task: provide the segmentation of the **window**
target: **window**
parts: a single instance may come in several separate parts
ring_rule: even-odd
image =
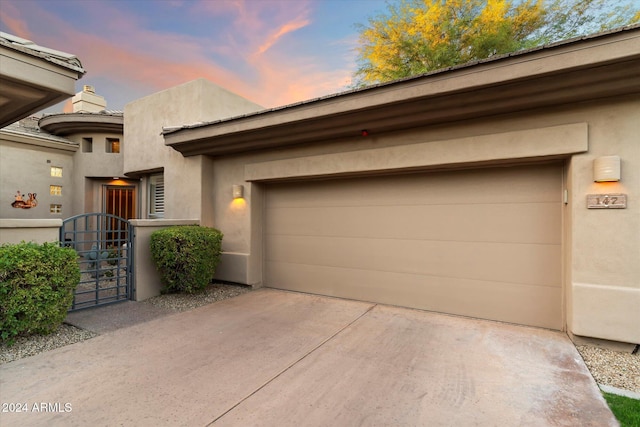
[[[51,177],[62,177],[63,167],[51,166],[50,171]]]
[[[106,141],[106,152],[109,153],[120,153],[120,141],[119,139],[107,138]]]
[[[149,195],[148,218],[164,218],[164,178],[163,174],[158,174],[149,176],[149,182],[148,193]]]
[[[91,153],[93,150],[93,142],[92,138],[82,138],[82,152],[89,153]]]
[[[50,185],[50,195],[57,196],[61,196],[62,194],[62,186],[58,185]]]
[[[62,210],[62,205],[60,204],[50,204],[50,213],[53,214],[60,214]]]

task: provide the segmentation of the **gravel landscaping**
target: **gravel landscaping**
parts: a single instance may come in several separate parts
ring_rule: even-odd
[[[590,346],[576,346],[579,352],[597,383],[640,393],[640,351],[634,354],[615,351],[605,348]]]
[[[144,302],[158,307],[170,309],[177,312],[187,311],[195,308],[215,302],[231,298],[251,291],[251,287],[226,284],[211,284],[201,293],[195,295],[181,294],[167,294],[153,297],[144,301]]]
[[[640,351],[635,354],[621,352],[599,347],[587,345],[581,345],[576,347],[597,383],[640,393]],[[34,336],[18,338],[13,346],[0,345],[0,365],[5,363],[78,342],[95,337],[95,333],[77,328],[64,323],[57,331],[50,335],[44,336]],[[216,283],[206,288],[204,292],[195,295],[177,294],[162,295],[148,299],[144,303],[178,312],[189,310],[218,301],[234,297],[251,291],[251,287]]]
[[[0,364],[7,363],[19,359],[31,356],[71,344],[95,337],[97,334],[90,331],[83,330],[67,324],[62,324],[56,331],[49,335],[35,335],[17,338],[12,346],[8,346],[5,344],[0,344]]]

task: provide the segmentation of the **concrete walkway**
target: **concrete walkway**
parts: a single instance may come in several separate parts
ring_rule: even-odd
[[[171,309],[158,307],[148,303],[131,301],[125,301],[114,304],[110,304],[68,313],[65,319],[65,323],[100,334],[114,331],[173,314],[177,313]]]
[[[87,426],[206,426],[440,426],[498,425],[503,426],[611,426],[618,425],[571,341],[562,333],[346,300],[264,289],[187,312],[171,315],[107,333],[87,341],[0,366],[1,402],[26,404],[26,413],[0,413],[1,426]]]

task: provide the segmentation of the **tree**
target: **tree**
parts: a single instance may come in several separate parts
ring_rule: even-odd
[[[404,78],[448,67],[586,34],[600,31],[640,21],[640,10],[636,10],[629,4],[612,7],[609,0],[402,0],[394,4],[388,4],[387,13],[368,19],[368,25],[359,25],[358,69],[355,74],[355,87]]]

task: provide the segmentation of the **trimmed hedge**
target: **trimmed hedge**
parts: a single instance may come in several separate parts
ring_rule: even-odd
[[[72,304],[74,292],[80,280],[80,270],[77,260],[78,256],[75,250],[61,247],[56,243],[39,244],[22,242],[18,244],[5,244],[0,246],[0,339],[11,344],[16,336],[35,334],[47,334],[56,330],[63,322]]]
[[[223,234],[217,229],[198,226],[173,226],[153,232],[151,236],[151,254],[161,278],[165,293],[177,292],[194,293],[202,290],[209,284],[213,277],[220,259]]]

